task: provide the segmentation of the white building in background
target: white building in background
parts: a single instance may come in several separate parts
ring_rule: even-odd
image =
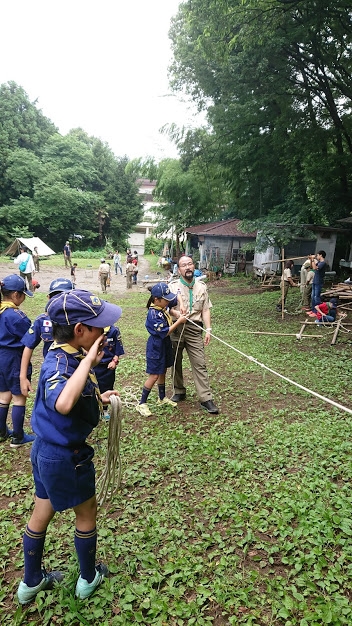
[[[154,222],[155,218],[155,212],[153,211],[153,207],[159,206],[159,203],[153,201],[153,192],[156,186],[157,181],[151,181],[148,179],[138,179],[137,182],[141,199],[141,203],[143,204],[143,217],[141,222],[137,224],[134,232],[130,234],[128,240],[129,246],[132,251],[137,250],[138,254],[144,255],[144,242],[146,238],[153,235],[155,226]]]

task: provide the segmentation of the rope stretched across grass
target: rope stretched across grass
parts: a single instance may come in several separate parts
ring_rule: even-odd
[[[277,372],[271,368],[262,363],[253,357],[246,354],[213,334],[214,333],[209,332],[210,336],[218,341],[254,363],[259,366],[302,390],[335,407],[339,409],[352,415],[352,409],[340,404],[304,386]],[[197,326],[192,320],[188,318],[187,322]]]
[[[122,400],[117,396],[111,396],[110,400],[111,404],[111,411],[109,423],[109,428],[107,452],[107,456],[105,468],[97,483],[97,489],[99,492],[99,505],[103,505],[110,493],[110,497],[116,493],[121,486],[122,470],[120,452],[120,441],[122,425]],[[352,415],[352,410],[296,382],[272,369],[251,356],[246,354],[208,331],[213,338],[252,362],[289,383],[327,403],[339,409]],[[125,404],[131,407],[135,406],[136,398],[132,390],[125,388],[126,397]],[[189,318],[186,323],[190,323],[198,327],[200,327]]]

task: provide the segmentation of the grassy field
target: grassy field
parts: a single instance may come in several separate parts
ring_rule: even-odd
[[[105,626],[144,624],[160,626],[207,625],[339,626],[352,624],[352,498],[350,485],[352,474],[351,415],[335,408],[279,378],[230,348],[234,347],[285,376],[348,407],[352,407],[350,388],[350,334],[341,332],[336,346],[331,346],[331,329],[310,327],[308,334],[323,334],[323,338],[297,340],[294,334],[299,332],[302,315],[291,314],[283,322],[275,310],[278,293],[260,293],[248,280],[228,279],[208,286],[214,306],[212,324],[214,336],[207,350],[208,367],[215,400],[222,412],[214,417],[200,410],[186,359],[187,399],[177,410],[157,407],[155,392],[151,394],[152,417],[143,420],[130,403],[131,393],[138,397],[145,378],[144,352],[147,335],[144,325],[147,293],[133,293],[118,301],[124,309],[120,324],[126,353],[117,370],[116,385],[125,403],[121,447],[123,470],[123,488],[98,512],[99,558],[108,564],[111,576],[87,602],[74,599],[73,591],[78,572],[73,546],[74,516],[70,511],[56,516],[48,530],[44,562],[47,569],[60,569],[66,574],[63,586],[38,595],[36,602],[24,609],[16,605],[14,596],[23,568],[21,537],[34,500],[28,449],[12,450],[2,443],[1,504],[0,517],[2,578],[0,592],[0,616],[2,625],[80,625],[97,624]],[[98,477],[104,468],[108,426],[102,422],[92,435]],[[38,294],[23,307],[33,319],[45,306],[45,294]],[[247,331],[290,333],[294,336],[254,335]],[[34,362],[36,378],[40,364],[40,351],[36,350]],[[169,396],[173,382],[167,378]]]

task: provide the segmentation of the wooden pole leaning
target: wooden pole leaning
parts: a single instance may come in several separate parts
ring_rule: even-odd
[[[284,318],[284,310],[285,306],[284,297],[285,286],[284,281],[284,248],[282,248],[281,251],[281,256],[282,256],[281,260],[282,266],[281,285],[281,305],[282,309],[281,313],[282,321]]]
[[[343,318],[340,318],[337,322],[337,324],[331,341],[331,345],[334,345],[336,342],[339,331],[342,321]]]

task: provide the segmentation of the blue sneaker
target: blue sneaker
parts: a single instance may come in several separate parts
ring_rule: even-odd
[[[31,435],[24,433],[23,438],[21,439],[17,438],[19,437],[12,436],[10,446],[12,448],[17,448],[28,443],[32,443],[35,439],[35,435]]]
[[[33,587],[29,587],[25,582],[21,581],[18,588],[17,595],[20,604],[26,604],[32,601],[39,592],[45,590],[49,590],[53,588],[55,584],[61,582],[63,579],[63,575],[60,571],[55,571],[47,573],[43,569],[43,577],[39,584]]]
[[[6,431],[0,431],[0,442],[2,442],[8,439],[13,437],[13,431],[7,428],[6,427]]]
[[[80,576],[77,582],[75,592],[76,597],[81,599],[85,599],[89,597],[101,583],[105,577],[110,573],[106,565],[102,564],[98,564],[96,567],[96,574],[92,582],[88,583],[86,579],[84,579]]]

